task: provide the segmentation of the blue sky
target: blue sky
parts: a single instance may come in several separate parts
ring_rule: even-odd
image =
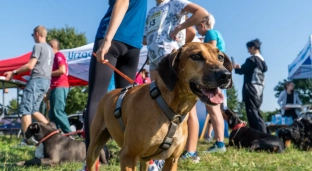
[[[295,1],[291,0],[266,0],[262,1],[250,0],[193,0],[192,2],[199,4],[214,15],[216,20],[215,29],[219,30],[225,39],[226,45],[226,54],[235,58],[235,62],[242,64],[249,55],[245,46],[246,42],[255,38],[259,38],[262,42],[262,54],[266,61],[268,66],[268,71],[265,78],[266,84],[264,95],[264,100],[261,109],[266,111],[273,110],[278,107],[273,90],[277,83],[287,77],[287,66],[293,61],[300,51],[308,41],[308,37],[312,32],[312,0],[306,0]],[[34,27],[38,25],[43,25],[49,28],[59,28],[68,25],[75,28],[80,32],[85,32],[89,43],[93,42],[96,30],[100,21],[107,9],[108,0],[67,0],[63,1],[39,0],[12,0],[1,2],[0,9],[0,27],[1,49],[0,59],[4,59],[18,56],[30,51],[34,43],[30,35]],[[239,99],[241,99],[241,92],[243,81],[243,77],[238,75],[234,75],[234,82],[239,94]],[[148,0],[148,9],[155,5],[155,0]],[[6,96],[7,100],[11,99],[16,95],[13,92]]]

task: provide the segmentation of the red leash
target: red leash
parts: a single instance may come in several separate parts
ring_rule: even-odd
[[[52,136],[59,133],[59,130],[56,130],[52,132],[45,137],[40,140],[36,145],[37,147],[39,145],[46,140]]]
[[[124,74],[119,70],[112,65],[110,64],[108,60],[101,61],[103,62],[101,63],[106,64],[116,72],[119,74],[129,82],[132,84],[136,83],[130,78],[126,75]],[[96,53],[92,52],[94,53],[92,53],[94,57],[96,57]]]

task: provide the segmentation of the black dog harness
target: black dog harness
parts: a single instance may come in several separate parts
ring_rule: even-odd
[[[186,113],[182,115],[174,113],[171,108],[170,108],[162,97],[160,92],[154,80],[150,85],[150,94],[152,98],[152,99],[156,100],[157,103],[169,120],[170,122],[168,133],[159,147],[159,149],[153,154],[149,156],[143,157],[140,159],[145,160],[150,160],[151,158],[156,156],[164,151],[169,149],[171,146],[173,141],[173,137],[179,124],[182,123],[186,115]],[[122,115],[121,107],[123,99],[128,90],[136,86],[136,84],[132,85],[130,85],[122,89],[120,94],[117,100],[116,107],[114,114],[118,121],[123,131],[125,130],[125,127],[121,117]]]

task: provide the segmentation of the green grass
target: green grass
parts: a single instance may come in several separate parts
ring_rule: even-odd
[[[220,154],[207,154],[199,153],[201,158],[201,162],[197,164],[194,164],[190,161],[179,161],[179,170],[183,170],[205,171],[209,170],[216,171],[222,170],[231,171],[284,171],[288,170],[291,171],[312,170],[312,152],[304,152],[293,149],[287,149],[283,154],[274,154],[263,152],[249,152],[246,150],[238,150],[234,148],[227,148],[227,152]],[[33,167],[18,167],[11,165],[17,162],[33,158],[35,147],[28,147],[16,146],[21,141],[15,137],[12,138],[4,136],[0,136],[0,171],[37,171],[41,170],[50,171],[76,171],[82,168],[82,163],[69,163],[54,167],[45,167],[41,166]],[[101,165],[101,171],[119,171],[119,162],[118,158],[114,158],[109,166],[105,165]],[[112,140],[108,145],[116,157],[119,149]],[[207,148],[211,145],[205,142],[199,142],[198,147],[199,151],[205,150]]]

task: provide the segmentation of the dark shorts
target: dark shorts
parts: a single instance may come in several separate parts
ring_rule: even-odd
[[[22,115],[26,115],[33,114],[36,112],[39,112],[40,105],[43,99],[49,88],[50,84],[50,80],[49,80],[45,78],[31,78],[28,82],[24,90],[23,91],[23,95],[19,111]]]

